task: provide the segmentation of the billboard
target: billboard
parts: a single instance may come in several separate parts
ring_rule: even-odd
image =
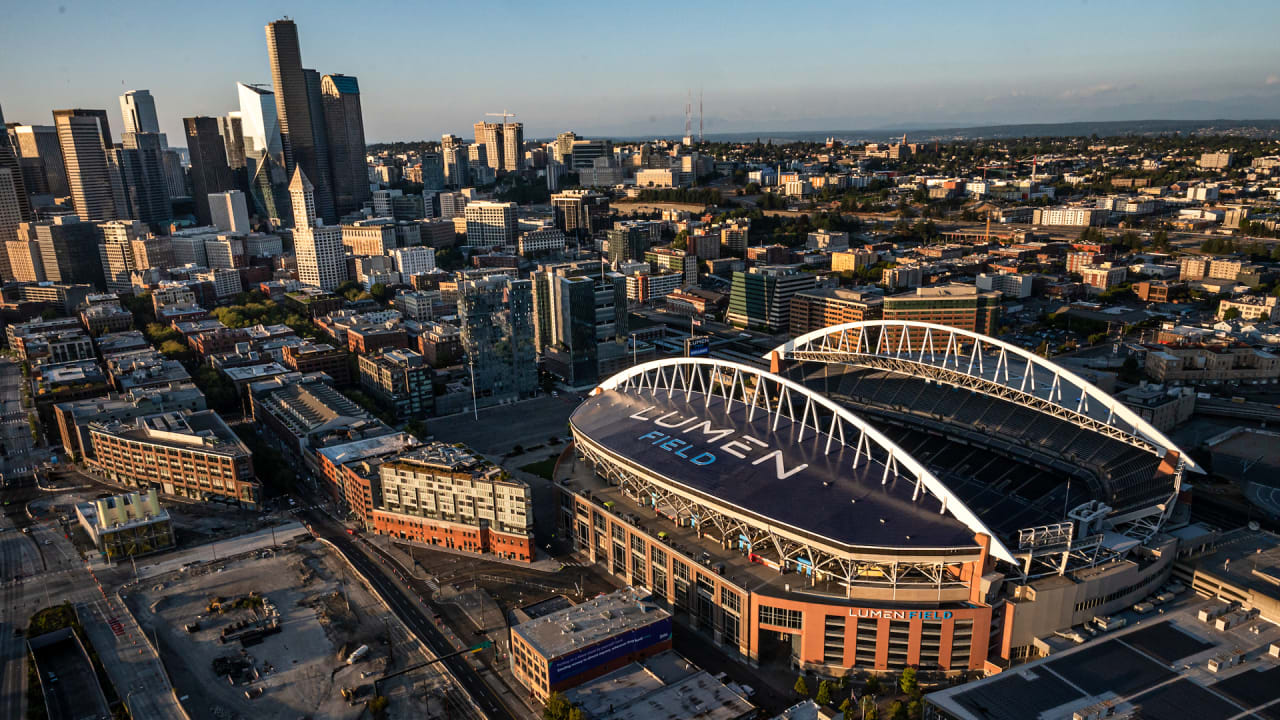
[[[684,342],[685,346],[685,353],[686,357],[702,357],[709,356],[711,347],[711,338],[707,336],[694,337],[686,338]]]
[[[553,686],[562,681],[616,659],[645,649],[671,639],[671,618],[668,617],[644,627],[631,630],[548,662],[548,684]]]

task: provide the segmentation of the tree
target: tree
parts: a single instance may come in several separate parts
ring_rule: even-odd
[[[815,699],[818,704],[823,705],[830,705],[832,701],[831,692],[832,688],[831,683],[827,680],[822,680],[819,685]]]
[[[574,708],[572,704],[568,702],[564,695],[558,692],[553,692],[548,698],[543,715],[544,720],[570,720],[570,713]]]
[[[864,720],[879,720],[878,707],[870,696],[864,696],[862,704],[863,716]]]
[[[793,689],[798,696],[806,698],[809,697],[809,689],[803,675],[797,677],[797,679],[793,687]]]
[[[1223,320],[1234,320],[1240,318],[1241,314],[1239,309],[1232,307],[1223,312]]]
[[[865,682],[865,692],[868,694],[879,694],[882,690],[882,685],[880,677],[876,674],[872,673],[867,678]]]
[[[902,672],[899,681],[899,686],[904,694],[911,695],[915,693],[918,688],[917,670],[913,667],[906,667]]]
[[[369,292],[372,297],[380,303],[385,304],[389,302],[392,298],[391,293],[385,284],[380,283],[374,283],[371,287]]]
[[[842,715],[842,720],[852,720],[853,714],[856,708],[856,706],[851,698],[846,697],[839,707],[839,709]]]
[[[906,707],[903,702],[899,700],[895,700],[889,707],[889,716],[890,720],[907,720],[907,714]]]
[[[907,716],[909,720],[920,720],[923,716],[923,704],[921,700],[917,699],[912,699],[907,706]]]

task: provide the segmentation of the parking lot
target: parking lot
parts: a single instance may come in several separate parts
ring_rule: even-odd
[[[551,436],[563,438],[568,435],[568,418],[583,398],[578,394],[561,392],[556,396],[544,395],[517,403],[480,409],[478,421],[470,411],[428,421],[428,430],[439,440],[446,442],[462,442],[479,452],[487,456],[503,455],[518,445],[525,448],[547,443]]]
[[[384,673],[426,660],[417,643],[339,559],[314,540],[290,547],[195,566],[147,580],[127,600],[143,628],[157,636],[163,660],[192,720],[229,720],[235,718],[356,718],[365,712],[364,703],[374,696],[374,681]],[[444,696],[449,685],[437,671],[428,667],[389,681],[381,690],[390,702],[389,708],[396,716],[450,717]],[[369,649],[350,666],[346,659],[362,645]],[[249,633],[244,642],[234,639],[241,633]],[[354,694],[351,701],[344,697],[344,688]]]

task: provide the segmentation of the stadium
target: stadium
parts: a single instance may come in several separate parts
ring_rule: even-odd
[[[727,649],[757,663],[781,662],[830,674],[911,666],[950,673],[978,672],[1034,653],[1034,640],[1128,606],[1168,580],[1176,542],[1162,531],[1176,515],[1185,472],[1201,472],[1194,462],[1134,412],[1067,369],[998,339],[944,326],[908,321],[869,321],[826,328],[781,344],[758,366],[706,358],[665,359],[637,365],[603,381],[570,418],[577,456],[561,463],[560,527],[581,555],[669,606],[679,622],[705,632]]]

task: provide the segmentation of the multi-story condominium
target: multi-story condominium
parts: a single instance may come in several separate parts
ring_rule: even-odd
[[[496,171],[504,169],[504,152],[506,145],[504,138],[504,125],[500,123],[479,122],[473,125],[475,145],[483,148],[485,153],[485,165]]]
[[[315,181],[313,217],[319,217],[329,224],[337,224],[338,216],[334,200],[322,97],[318,72],[303,69],[297,26],[292,20],[284,19],[269,23],[266,27],[269,61],[271,66],[277,111],[284,148],[285,171],[291,178],[300,167],[305,176]]]
[[[1156,382],[1163,383],[1197,385],[1207,383],[1255,381],[1273,381],[1280,376],[1280,357],[1268,351],[1245,347],[1180,347],[1165,345],[1147,350],[1145,372]]]
[[[197,218],[200,225],[212,225],[209,195],[225,192],[234,189],[234,180],[227,158],[226,150],[216,118],[199,116],[183,119],[190,159],[190,177]]]
[[[514,172],[524,168],[523,132],[523,124],[518,122],[505,122],[502,126],[502,151],[500,168],[505,171]]]
[[[234,234],[219,234],[212,237],[206,237],[204,244],[206,262],[205,266],[210,269],[235,269],[247,266],[247,254],[244,244],[243,236]]]
[[[944,325],[987,335],[995,335],[999,324],[1001,293],[982,291],[972,285],[952,284],[943,286],[918,288],[911,292],[885,297],[883,303],[883,317],[887,320],[909,320]]]
[[[562,252],[565,248],[566,242],[565,233],[554,226],[548,225],[537,229],[521,232],[518,237],[517,251],[520,255],[525,256],[558,252]]]
[[[373,506],[373,526],[378,533],[459,550],[490,553],[506,559],[532,561],[534,556],[532,494],[528,485],[464,448],[440,443],[432,444],[383,463],[380,467],[381,493]]]
[[[714,233],[703,231],[697,231],[687,237],[687,251],[693,254],[700,260],[714,260],[720,258],[721,237],[719,233]]]
[[[250,450],[213,410],[169,412],[128,420],[111,420],[89,423],[88,431],[93,450],[92,466],[111,481],[138,487],[155,487],[163,493],[197,500],[226,499],[255,510],[261,501],[260,485],[255,477]]]
[[[763,327],[773,331],[780,331],[790,327],[791,299],[796,293],[811,289],[816,285],[816,275],[800,272],[797,266],[779,265],[757,266],[745,272],[734,272],[732,281],[729,306],[725,321],[739,327]]]
[[[478,247],[516,246],[517,242],[516,204],[512,202],[479,201],[470,203],[465,207],[467,245]]]
[[[433,370],[420,353],[404,348],[398,348],[383,351],[375,354],[358,356],[360,384],[367,391],[383,406],[389,409],[398,420],[428,417],[434,409]]]
[[[857,271],[875,264],[878,259],[878,254],[874,251],[867,249],[857,249],[831,253],[831,264],[833,272]]]
[[[536,351],[534,333],[534,316],[531,281],[517,280],[504,275],[496,275],[479,280],[466,281],[459,284],[457,304],[462,343],[469,367],[474,373],[474,388],[477,395],[493,400],[526,397],[537,389]]]
[[[849,236],[848,232],[830,231],[824,229],[808,233],[806,248],[813,250],[821,250],[833,252],[849,250]]]
[[[607,231],[608,251],[609,262],[616,268],[620,263],[645,260],[645,253],[661,236],[661,223],[649,221],[625,221],[615,223],[615,227]]]
[[[333,291],[346,280],[346,268],[341,227],[318,224],[315,207],[314,187],[300,168],[294,175],[289,187],[293,205],[295,254],[297,263],[299,281],[304,285],[326,291]]]
[[[683,274],[683,286],[697,285],[698,265],[698,259],[696,255],[668,247],[658,247],[645,252],[644,258],[650,265],[654,271],[665,271]]]
[[[625,277],[627,298],[630,303],[646,305],[665,302],[665,298],[672,293],[686,286],[684,273],[664,271],[651,272],[646,270],[637,273],[629,274]]]
[[[749,233],[750,227],[748,222],[732,224],[721,229],[720,234],[720,238],[721,242],[728,250],[739,253],[745,253],[749,243]]]
[[[281,363],[292,370],[303,374],[326,373],[337,385],[348,385],[351,379],[347,353],[342,349],[330,344],[305,341],[301,344],[283,346],[281,353]]]
[[[789,333],[795,337],[811,331],[846,323],[880,319],[883,311],[883,296],[875,294],[835,288],[817,288],[795,293],[791,299]]]
[[[469,185],[469,157],[468,144],[463,141],[455,135],[447,134],[442,136],[442,157],[445,181],[449,185],[460,188]]]
[[[1087,266],[1100,264],[1106,261],[1106,254],[1089,251],[1083,252],[1071,252],[1067,253],[1067,257],[1066,268],[1069,273],[1074,273],[1078,274],[1082,272],[1083,268]]]
[[[166,387],[175,382],[190,382],[190,375],[180,362],[166,358],[150,346],[141,350],[118,353],[105,358],[104,363],[107,374],[117,391],[124,393],[143,388]]]
[[[1033,224],[1051,226],[1095,226],[1104,224],[1109,216],[1109,211],[1100,208],[1080,207],[1037,208],[1033,214]]]
[[[436,272],[435,252],[433,248],[424,246],[393,248],[389,254],[394,260],[396,269],[404,279],[417,275],[430,274]]]
[[[331,162],[335,210],[339,217],[359,209],[370,196],[367,166],[365,158],[366,148],[358,83],[356,77],[338,74],[324,75],[321,81],[321,92],[323,96],[324,122],[328,138],[329,158]]]
[[[981,273],[976,277],[975,284],[980,290],[984,290],[1000,292],[1004,297],[1021,299],[1031,297],[1033,290],[1033,276],[1027,274],[1002,272],[1000,273]]]
[[[443,192],[438,194],[437,197],[440,212],[439,217],[444,220],[449,220],[459,217],[465,217],[465,209],[471,198],[465,193],[459,191],[457,192]]]
[[[1091,292],[1100,292],[1116,286],[1122,284],[1127,276],[1127,268],[1122,265],[1114,265],[1109,262],[1098,265],[1088,265],[1081,268],[1080,273],[1085,284],[1089,286]]]
[[[205,397],[193,384],[176,382],[169,385],[135,389],[123,394],[111,393],[106,396],[59,403],[54,406],[54,416],[64,451],[77,460],[92,456],[93,450],[87,428],[91,422],[124,421],[171,411],[196,411],[206,409]]]
[[[38,331],[27,330],[10,333],[10,348],[17,352],[21,360],[31,365],[50,365],[94,358],[94,350],[91,338],[80,328],[77,319],[75,328]]]
[[[575,386],[596,382],[599,377],[598,344],[624,337],[626,333],[626,279],[618,273],[590,274],[573,264],[542,266],[532,277],[535,308],[535,344],[542,355],[549,371]]]
[[[226,299],[243,292],[243,286],[239,272],[235,269],[223,268],[213,268],[200,272],[193,273],[192,278],[203,283],[209,283],[212,287],[216,298],[220,301]]]
[[[1234,310],[1235,316],[1245,321],[1276,322],[1280,317],[1280,298],[1270,296],[1244,296],[1220,300],[1215,318],[1224,320],[1229,311]]]
[[[111,220],[118,217],[116,193],[119,181],[113,182],[113,171],[108,162],[108,151],[113,145],[106,110],[69,109],[55,110],[53,114],[69,188],[76,214],[87,221]]]
[[[343,246],[353,255],[386,255],[390,251],[397,247],[396,223],[388,218],[376,218],[369,220],[361,220],[341,226],[341,238]]]

